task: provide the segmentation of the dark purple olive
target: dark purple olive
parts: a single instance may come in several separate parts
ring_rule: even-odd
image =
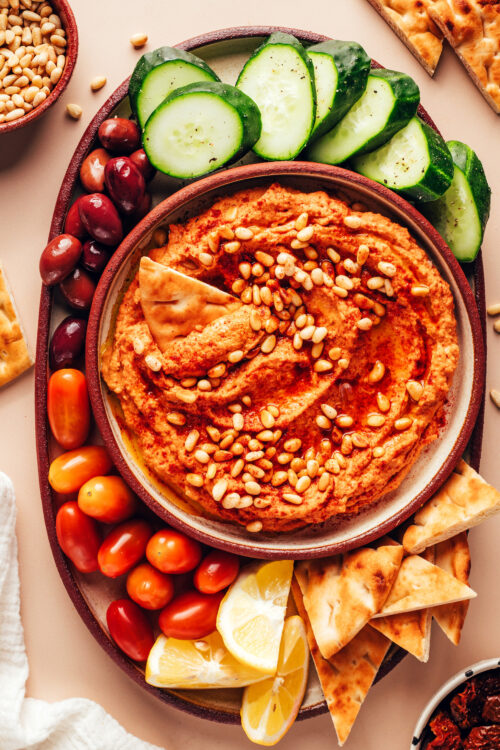
[[[105,166],[111,157],[109,153],[104,148],[99,148],[94,150],[85,158],[80,169],[80,180],[85,190],[90,193],[97,192],[102,192],[104,189],[104,172]]]
[[[95,282],[85,270],[77,267],[59,286],[61,292],[64,298],[69,305],[74,308],[81,311],[85,311],[89,310],[91,305],[96,286]]]
[[[77,199],[70,208],[67,214],[64,228],[65,232],[79,239],[83,239],[87,237],[87,232],[81,220],[79,212],[79,199]]]
[[[107,246],[111,245],[114,246],[119,244],[123,235],[122,223],[116,208],[110,199],[106,196],[100,193],[95,193],[80,197],[78,204],[80,217],[85,228],[92,238],[101,243]]]
[[[83,246],[81,261],[82,266],[89,271],[96,274],[101,274],[110,259],[110,249],[103,246],[92,239],[86,241]]]
[[[83,353],[85,342],[87,323],[84,319],[71,316],[67,316],[59,325],[55,330],[52,336],[49,349],[49,364],[52,371],[57,370],[62,368],[73,367],[77,364]]]
[[[139,207],[136,212],[132,215],[132,219],[135,223],[139,222],[142,218],[148,214],[151,209],[152,198],[150,193],[145,192],[143,199]]]
[[[114,153],[129,154],[139,148],[141,139],[139,127],[135,122],[124,118],[116,118],[106,119],[100,126],[98,132],[99,139],[104,148]]]
[[[43,251],[40,258],[39,267],[41,277],[44,284],[48,286],[52,286],[59,283],[65,279],[77,265],[82,252],[82,245],[79,239],[69,234],[60,234],[52,239],[47,245]]]
[[[119,156],[109,160],[105,168],[105,184],[111,198],[120,212],[128,216],[133,214],[140,208],[145,192],[145,180],[141,173],[131,160],[125,156]]]
[[[147,156],[145,151],[141,148],[131,153],[129,157],[142,174],[146,182],[148,182],[152,180],[156,173],[156,170],[150,162]]]

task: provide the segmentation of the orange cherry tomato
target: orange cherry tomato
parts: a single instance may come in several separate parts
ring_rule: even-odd
[[[196,639],[205,637],[216,630],[216,622],[219,606],[224,596],[223,592],[215,594],[204,594],[192,590],[180,594],[171,601],[162,611],[159,616],[159,626],[165,635],[180,639]]]
[[[132,516],[136,510],[137,504],[134,495],[122,478],[118,476],[98,476],[87,481],[80,489],[78,496],[78,505],[83,512],[92,517],[105,523],[115,523],[124,521]]]
[[[100,544],[100,540],[96,522],[82,512],[75,501],[70,501],[61,506],[56,517],[56,533],[59,544],[66,555],[80,572],[85,573],[95,572],[98,568],[97,554]]]
[[[174,587],[171,577],[162,573],[148,563],[144,563],[139,565],[128,574],[126,586],[127,592],[132,600],[142,607],[148,610],[156,610],[165,607],[172,599],[174,592]]]
[[[83,373],[75,369],[62,369],[57,371],[50,377],[48,385],[47,410],[50,427],[57,442],[68,451],[81,447],[85,442],[88,436],[90,427],[90,406],[86,379]]]
[[[135,519],[121,524],[112,530],[105,538],[98,552],[98,561],[101,572],[108,577],[114,578],[128,572],[144,555],[148,541],[153,533],[150,526],[145,520]]]
[[[167,528],[156,532],[147,545],[146,556],[151,564],[163,573],[173,573],[178,574],[191,571],[197,566],[201,558],[202,553],[201,544],[180,532]]]
[[[206,594],[211,594],[219,592],[229,586],[236,578],[238,574],[240,563],[238,557],[229,553],[214,550],[205,557],[198,567],[194,575],[194,584],[199,591]]]
[[[127,599],[120,599],[112,602],[107,609],[106,617],[110,635],[122,651],[133,660],[140,661],[146,660],[154,643],[153,630],[144,612],[135,604]]]
[[[61,455],[52,462],[49,471],[48,479],[51,486],[57,493],[66,494],[78,491],[91,478],[109,473],[113,465],[105,448],[101,446],[87,446],[67,452]]]

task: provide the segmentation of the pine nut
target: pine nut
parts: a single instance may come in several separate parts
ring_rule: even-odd
[[[288,502],[293,504],[298,505],[302,504],[303,500],[301,496],[294,493],[289,493],[285,492],[282,496],[284,500]]]
[[[315,372],[320,373],[327,372],[331,370],[333,366],[331,363],[326,360],[322,359],[318,360],[314,363],[313,368]]]
[[[332,428],[332,424],[329,418],[322,414],[316,417],[316,422],[317,426],[321,429],[329,430]]]
[[[170,412],[166,418],[169,423],[173,425],[180,426],[184,426],[186,423],[186,419],[185,415],[179,412]]]
[[[69,116],[73,119],[80,119],[83,111],[79,105],[72,103],[68,103],[66,106],[66,111]]]
[[[263,526],[262,522],[258,521],[254,521],[248,524],[247,523],[246,530],[250,533],[257,533],[261,531],[263,527]]]
[[[500,314],[500,301],[499,303],[495,303],[487,307],[487,314],[490,316],[495,316]]]
[[[147,43],[148,39],[147,34],[143,33],[136,33],[130,38],[130,42],[133,47],[137,49],[143,47]]]
[[[92,91],[96,91],[99,90],[104,87],[107,81],[106,77],[104,76],[96,76],[91,80],[90,87]]]
[[[228,488],[228,483],[226,479],[222,479],[215,483],[212,489],[212,496],[215,502],[221,501],[223,497],[226,493]]]
[[[275,347],[276,343],[276,337],[273,333],[265,338],[261,346],[261,351],[266,354],[271,353]]]
[[[495,406],[500,409],[500,391],[495,389],[491,389],[493,390],[490,390],[490,397]]]
[[[376,458],[378,458],[384,455],[385,450],[384,449],[382,446],[375,446],[373,449],[373,456]]]
[[[186,481],[191,485],[199,488],[203,486],[204,482],[203,478],[200,474],[191,473],[186,476]]]
[[[190,453],[194,448],[199,438],[200,434],[198,430],[192,430],[188,435],[185,442],[185,450]]]
[[[381,361],[377,360],[368,376],[368,381],[373,384],[378,382],[384,377],[385,373],[385,367]]]
[[[373,413],[368,415],[366,422],[369,427],[381,427],[385,422],[385,417],[381,414]]]
[[[394,421],[394,428],[399,431],[403,431],[407,429],[412,425],[413,421],[414,420],[408,417],[403,417]]]
[[[422,395],[424,390],[424,386],[418,381],[411,380],[407,382],[406,387],[407,391],[412,399],[417,402],[419,401]]]
[[[430,288],[426,285],[421,284],[419,285],[413,285],[411,288],[411,292],[412,296],[419,297],[423,297],[428,296],[430,292]]]
[[[343,221],[345,226],[352,229],[357,229],[361,228],[362,220],[360,217],[353,215],[349,215],[344,217]]]

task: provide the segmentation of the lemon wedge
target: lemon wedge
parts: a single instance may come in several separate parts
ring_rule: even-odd
[[[239,663],[227,650],[219,633],[215,632],[206,637],[198,640],[181,640],[160,635],[151,650],[146,664],[145,679],[151,685],[162,688],[195,689],[242,687],[263,679],[262,673]]]
[[[226,594],[220,605],[217,620],[217,628],[228,650],[238,661],[267,675],[275,674],[277,666],[285,613],[293,569],[293,561],[284,560],[271,562],[253,563],[243,569]]]
[[[277,674],[244,689],[241,711],[242,727],[250,740],[255,743],[268,746],[276,744],[291,727],[297,715],[304,696],[308,676],[309,654],[305,627],[302,619],[296,614],[285,621],[279,655]]]

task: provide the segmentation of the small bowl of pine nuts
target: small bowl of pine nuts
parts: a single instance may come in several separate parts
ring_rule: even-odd
[[[0,135],[23,126],[40,117],[58,98],[69,82],[75,65],[78,49],[78,34],[74,16],[67,0],[0,0]]]

